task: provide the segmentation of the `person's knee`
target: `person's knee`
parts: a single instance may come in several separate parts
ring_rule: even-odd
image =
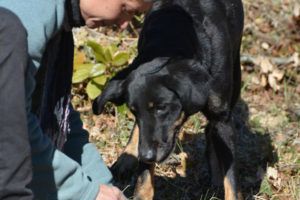
[[[0,26],[0,33],[2,42],[8,42],[13,45],[14,44],[23,45],[27,44],[27,33],[20,19],[14,13],[7,9],[3,8],[0,7],[0,15],[1,19]]]

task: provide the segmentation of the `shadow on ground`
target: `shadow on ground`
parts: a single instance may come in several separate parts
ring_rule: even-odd
[[[182,146],[184,151],[188,156],[186,163],[187,165],[186,176],[182,177],[178,173],[175,177],[171,178],[164,176],[155,176],[155,200],[198,200],[223,199],[223,188],[214,188],[210,186],[210,179],[207,161],[205,155],[205,138],[204,133],[199,133],[197,134],[185,134],[185,137],[182,142]],[[249,112],[247,104],[243,101],[240,101],[237,106],[234,112],[234,118],[238,136],[237,147],[238,171],[239,177],[244,199],[254,199],[253,195],[258,194],[267,165],[272,165],[277,159],[277,155],[275,155],[271,144],[271,140],[269,134],[265,132],[260,132],[257,130],[252,130],[249,124]],[[175,149],[175,153],[179,151],[179,149]]]
[[[205,156],[205,150],[206,142],[204,133],[201,131],[193,133],[184,133],[181,140],[180,149],[178,145],[174,152],[167,161],[156,168],[155,183],[155,200],[210,200],[223,199],[224,192],[222,187],[218,188],[211,186],[207,160]],[[268,133],[258,129],[254,129],[250,127],[249,118],[249,110],[247,105],[244,101],[240,101],[237,105],[233,113],[237,134],[237,158],[239,181],[243,196],[245,200],[254,199],[254,195],[258,194],[267,166],[274,164],[277,160],[277,156],[274,152],[271,139]],[[171,161],[173,156],[179,155],[183,150],[187,155],[185,177],[178,170],[182,164],[180,161]],[[116,182],[119,187],[123,188],[127,197],[132,197],[135,180],[133,177],[129,187]],[[199,117],[198,121],[202,121]],[[170,176],[168,172],[173,175]]]

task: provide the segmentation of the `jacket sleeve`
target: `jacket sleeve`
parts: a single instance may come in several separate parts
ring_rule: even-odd
[[[38,120],[33,114],[29,114],[28,118],[30,143],[31,144],[32,152],[33,178],[31,186],[33,190],[36,199],[48,199],[71,200],[75,199],[82,200],[90,200],[95,199],[98,192],[99,184],[91,180],[78,163],[54,147],[48,137],[44,136],[39,126]]]
[[[14,0],[0,0],[0,6],[10,10],[18,16],[27,31],[28,37],[28,52],[33,62],[34,66],[38,69],[44,51],[47,43],[55,33],[59,30],[63,23],[64,19],[65,11],[64,0],[42,0],[44,1],[36,0],[28,0],[24,1]]]
[[[65,154],[79,163],[82,167],[84,171],[90,178],[94,182],[107,184],[111,182],[112,178],[111,173],[104,162],[95,145],[89,142],[88,133],[85,129],[84,131],[82,121],[80,118],[80,114],[73,109],[71,104],[70,119],[70,133],[67,137],[67,141],[64,146],[63,150]]]

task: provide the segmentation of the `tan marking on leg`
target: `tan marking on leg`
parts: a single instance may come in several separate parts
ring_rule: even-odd
[[[228,178],[225,176],[224,179],[224,184],[225,196],[225,200],[234,200],[236,199],[235,196],[233,188]]]
[[[135,124],[134,129],[133,129],[131,137],[124,151],[124,153],[126,153],[133,156],[138,157],[138,151],[139,135],[139,129],[137,125],[138,124]]]
[[[176,128],[178,126],[182,125],[184,123],[185,119],[185,113],[182,112],[179,117],[174,124],[174,128]]]
[[[244,199],[241,191],[238,191],[238,200],[243,200]]]
[[[135,195],[134,199],[139,200],[152,200],[154,196],[154,172],[155,164],[153,164],[138,177],[137,183],[135,188],[134,197]]]
[[[182,127],[178,127],[181,126],[182,126],[185,121],[186,117],[185,119],[185,114],[182,112],[179,117],[175,122],[171,129],[169,130],[169,134],[173,134],[175,130],[176,131],[178,132],[176,133],[179,140],[183,140],[184,136],[184,134],[181,130]],[[175,129],[179,128],[178,129],[178,130]]]

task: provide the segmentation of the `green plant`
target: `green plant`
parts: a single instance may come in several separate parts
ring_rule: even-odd
[[[72,81],[74,85],[75,84],[85,83],[86,85],[85,90],[89,98],[93,100],[99,95],[100,95],[103,88],[107,81],[122,67],[127,64],[131,53],[119,50],[116,44],[112,44],[105,47],[93,41],[87,41],[86,46],[90,53],[85,57],[90,57],[93,59],[86,60],[84,59],[80,60],[76,63],[74,63],[74,72]],[[80,58],[80,53],[75,52],[75,59],[77,55]]]

